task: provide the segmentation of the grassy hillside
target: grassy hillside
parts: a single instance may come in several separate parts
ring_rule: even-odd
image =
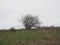
[[[0,45],[60,45],[60,30],[46,30],[42,29],[44,30],[27,30],[13,31],[3,31],[1,32],[0,30]]]

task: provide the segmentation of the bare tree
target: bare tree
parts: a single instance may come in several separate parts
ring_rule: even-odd
[[[25,28],[27,29],[31,29],[31,27],[39,26],[40,22],[39,21],[38,16],[27,15],[22,17],[22,22]]]

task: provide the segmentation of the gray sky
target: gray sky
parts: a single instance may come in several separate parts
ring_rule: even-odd
[[[0,0],[0,28],[9,28],[13,26],[14,27],[18,27],[19,28],[23,27],[21,23],[18,22],[18,18],[19,20],[21,16],[28,14],[38,15],[39,16],[41,21],[42,21],[42,25],[44,26],[48,25],[49,26],[53,25],[56,26],[60,26],[60,0]]]

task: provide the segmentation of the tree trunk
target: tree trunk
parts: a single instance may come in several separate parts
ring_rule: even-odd
[[[31,27],[30,26],[26,26],[26,29],[31,29]]]

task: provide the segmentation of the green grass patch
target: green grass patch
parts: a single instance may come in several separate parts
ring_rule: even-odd
[[[20,30],[18,31],[11,31],[1,32],[0,35],[0,45],[60,45],[60,30]]]

